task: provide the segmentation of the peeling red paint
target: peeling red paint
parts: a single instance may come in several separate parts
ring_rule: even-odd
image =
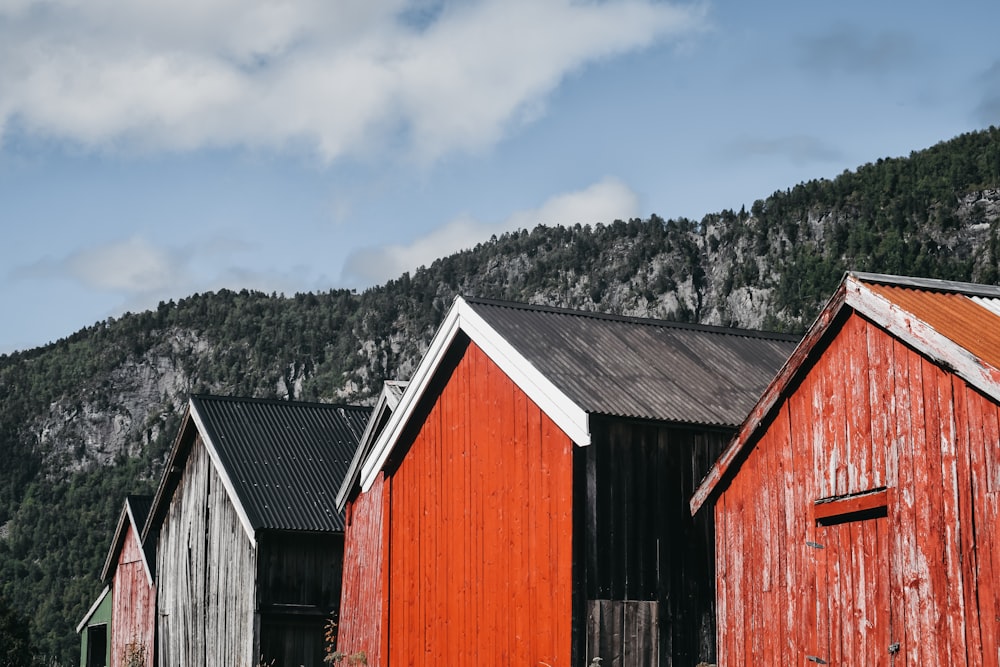
[[[997,481],[1000,475],[1000,406],[997,401],[860,315],[853,314],[827,332],[828,343],[770,403],[770,422],[763,424],[726,487],[720,489],[715,503],[720,665],[799,664],[814,658],[831,665],[949,664],[996,665],[998,650],[1000,550],[997,546]],[[814,513],[817,499],[848,497],[885,488],[885,512],[859,519],[819,523]]]

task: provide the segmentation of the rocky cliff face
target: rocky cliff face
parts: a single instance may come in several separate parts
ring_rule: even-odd
[[[809,324],[812,311],[805,315],[793,313],[776,299],[776,289],[797,269],[791,248],[821,256],[829,253],[834,230],[858,222],[842,211],[814,211],[798,223],[796,240],[781,228],[763,229],[755,216],[708,218],[699,225],[677,226],[640,263],[633,260],[641,238],[624,236],[609,247],[595,248],[592,260],[581,270],[556,263],[569,246],[583,242],[572,235],[560,245],[541,246],[509,255],[495,255],[483,263],[482,270],[461,276],[452,287],[438,285],[435,297],[445,307],[457,293],[505,297],[518,285],[516,297],[528,302],[645,317],[682,319],[709,324],[755,328],[780,327],[800,330]],[[163,431],[170,417],[181,413],[192,390],[231,394],[231,385],[224,376],[214,383],[205,383],[195,370],[218,351],[213,342],[193,331],[176,328],[160,333],[157,345],[115,367],[96,387],[81,387],[82,393],[60,397],[26,427],[47,468],[64,474],[113,463],[119,456],[133,457],[170,435]],[[408,379],[434,330],[403,316],[396,317],[382,339],[361,323],[345,334],[353,337],[351,365],[321,391],[330,401],[369,402],[384,377]],[[992,189],[967,193],[956,202],[955,216],[962,223],[951,229],[932,229],[933,252],[970,263],[972,279],[986,274],[997,262],[992,254],[1000,220],[1000,190]],[[270,389],[258,392],[288,399],[302,398],[321,362],[278,361]],[[526,284],[543,265],[546,279]]]

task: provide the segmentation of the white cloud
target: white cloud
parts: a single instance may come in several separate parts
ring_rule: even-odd
[[[131,293],[153,292],[165,289],[176,281],[177,263],[164,251],[153,246],[142,238],[133,238],[127,240],[78,252],[69,258],[66,264],[69,274],[90,288]]]
[[[352,254],[345,264],[345,275],[349,282],[358,281],[367,285],[377,284],[431,263],[437,259],[487,241],[491,236],[522,229],[531,229],[539,224],[551,226],[560,225],[589,224],[630,218],[638,215],[638,198],[632,190],[616,179],[607,178],[582,190],[553,196],[537,209],[518,211],[499,223],[482,222],[468,216],[459,217],[408,244],[391,244],[363,249]]]
[[[427,0],[299,0],[292,2],[257,0],[0,0],[0,127],[102,148],[109,145],[132,150],[191,150],[207,146],[306,147],[328,160],[381,148],[403,151],[425,161],[455,150],[474,150],[493,144],[511,126],[544,106],[544,98],[568,75],[594,61],[644,47],[700,28],[704,15],[699,5],[674,5],[652,0],[577,1],[573,0],[471,0],[430,4]]]

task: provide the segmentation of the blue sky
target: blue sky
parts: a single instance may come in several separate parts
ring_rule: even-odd
[[[968,131],[1000,124],[1000,4],[994,0],[939,2],[838,1],[666,2],[655,0],[176,0],[0,0],[0,353],[43,345],[108,317],[222,287],[285,293],[374,285],[507,230],[544,224],[596,223],[639,216],[692,217],[740,206],[811,178],[831,177],[881,157],[904,155]]]

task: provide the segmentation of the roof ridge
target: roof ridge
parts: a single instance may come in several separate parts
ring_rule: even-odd
[[[976,296],[1000,298],[1000,286],[932,278],[902,276],[890,274],[851,271],[847,273],[862,282],[909,288],[917,288],[931,291],[946,292],[955,292],[970,296]]]
[[[288,399],[260,397],[246,397],[226,395],[200,394],[192,394],[189,399],[200,401],[209,401],[235,403],[246,403],[281,406],[298,407],[304,407],[359,409],[370,410],[370,406],[345,403],[328,403],[320,401],[286,400]]]
[[[628,324],[695,331],[715,334],[789,341],[799,341],[800,335],[754,329],[684,322],[661,319],[584,310],[540,304],[535,304],[479,297],[463,296],[464,300],[471,305],[479,305],[508,308],[595,319]]]

